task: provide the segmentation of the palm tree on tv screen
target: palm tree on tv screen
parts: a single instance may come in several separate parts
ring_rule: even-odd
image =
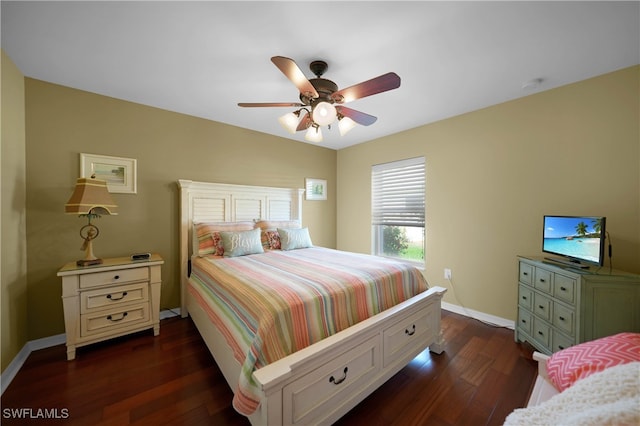
[[[576,232],[579,236],[583,236],[586,235],[588,227],[587,226],[584,222],[579,222],[576,226]]]

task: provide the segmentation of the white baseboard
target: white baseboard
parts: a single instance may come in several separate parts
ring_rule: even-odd
[[[2,395],[11,382],[15,377],[26,361],[28,357],[33,351],[47,348],[66,343],[66,336],[64,333],[58,335],[42,338],[27,342],[3,372],[0,376],[0,395]],[[180,315],[180,308],[175,308],[161,311],[159,316],[160,320],[166,319]]]
[[[446,302],[442,302],[442,309],[475,319],[489,324],[507,328],[514,330],[515,329],[515,325],[514,321],[495,316],[481,312],[477,311],[457,305]]]

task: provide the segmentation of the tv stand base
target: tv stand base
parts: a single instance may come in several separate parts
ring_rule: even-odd
[[[587,265],[577,262],[573,262],[573,261],[550,257],[544,257],[544,260],[547,261],[558,264],[560,264],[574,268],[581,269],[589,269],[589,265]]]

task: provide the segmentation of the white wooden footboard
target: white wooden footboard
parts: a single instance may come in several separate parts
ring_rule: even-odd
[[[441,311],[441,298],[447,289],[436,287],[407,301],[311,346],[256,371],[254,375],[264,391],[262,424],[332,424],[401,369],[424,349],[430,347],[441,352],[443,344],[440,325]]]
[[[256,371],[254,376],[262,388],[263,396],[260,408],[249,420],[255,425],[329,424],[337,420],[401,369],[417,355],[427,347],[438,354],[442,351],[443,345],[440,322],[441,314],[441,300],[446,288],[434,287],[426,292],[330,337]],[[232,389],[235,390],[240,372],[239,363],[233,359],[224,339],[207,317],[203,310],[190,298],[188,305],[190,314]]]

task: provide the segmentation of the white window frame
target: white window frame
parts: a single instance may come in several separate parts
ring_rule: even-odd
[[[426,228],[425,209],[426,163],[424,157],[417,157],[372,166],[371,190],[372,232],[372,254],[379,256],[385,256],[383,252],[383,226],[414,226],[423,229],[424,236],[423,243],[423,250],[425,254],[423,261],[416,261],[393,256],[393,258],[413,264],[420,267],[424,267],[426,260]],[[378,196],[380,192],[385,190],[385,185],[387,191],[385,196],[387,204],[398,204],[399,199],[409,197],[411,206],[406,210],[401,207],[397,208],[383,209],[382,204],[383,200]],[[394,190],[394,185],[400,185],[401,191]],[[403,173],[399,175],[394,172]],[[393,182],[390,186],[389,181]]]

